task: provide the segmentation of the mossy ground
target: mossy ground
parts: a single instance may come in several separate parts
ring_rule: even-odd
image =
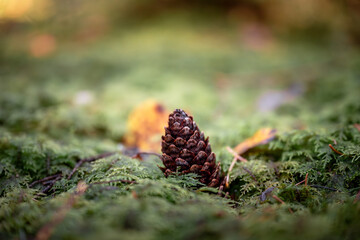
[[[118,33],[86,45],[63,45],[58,53],[44,59],[34,59],[23,55],[21,48],[10,55],[4,50],[1,58],[0,133],[0,237],[6,239],[31,239],[63,207],[81,179],[90,186],[67,213],[65,219],[57,224],[52,235],[52,239],[197,239],[354,239],[360,237],[360,204],[353,201],[360,188],[360,131],[353,125],[360,122],[360,60],[358,50],[351,47],[338,48],[332,45],[319,45],[301,41],[278,41],[271,49],[252,51],[238,44],[237,38],[225,31],[214,35],[214,29],[185,22],[162,23],[158,22]],[[162,164],[155,156],[141,161],[122,155],[119,144],[126,130],[126,120],[129,113],[138,103],[150,98],[160,101],[169,109],[182,108],[191,112],[201,129],[208,136],[224,172],[228,170],[233,156],[225,150],[227,145],[233,147],[262,127],[272,127],[278,130],[277,138],[268,144],[253,149],[244,155],[249,163],[237,163],[230,176],[231,183],[228,190],[232,200],[217,196],[214,189],[195,189],[199,183],[190,176],[174,176],[166,179],[156,165]],[[70,180],[63,179],[57,182],[49,194],[43,194],[40,184],[30,188],[29,183],[59,172],[67,177],[78,160],[107,151],[118,151],[118,154],[83,165]],[[288,96],[278,108],[267,112],[261,111],[265,101],[258,100],[270,93],[268,101],[278,93]],[[282,204],[270,197],[261,203],[261,193],[271,187],[275,187],[273,193],[286,203]],[[83,106],[75,100],[84,92],[92,97],[92,101]],[[136,184],[118,182],[91,185],[91,183],[117,179],[134,180]],[[303,180],[308,172],[308,186],[294,184]],[[337,154],[328,147],[332,145],[344,155]],[[255,176],[250,175],[243,167],[250,170]]]

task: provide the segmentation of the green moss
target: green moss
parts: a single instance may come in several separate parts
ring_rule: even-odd
[[[221,37],[207,34],[209,30],[200,26],[195,29],[188,23],[178,22],[179,28],[170,27],[159,23],[154,27],[145,26],[126,30],[92,45],[63,47],[60,53],[43,60],[1,55],[4,67],[0,69],[1,77],[7,80],[2,83],[0,101],[0,238],[9,239],[33,238],[42,226],[52,218],[74,192],[78,182],[82,180],[90,187],[68,211],[64,220],[58,223],[52,235],[53,239],[114,238],[133,239],[349,239],[359,235],[360,205],[353,202],[360,188],[360,132],[353,125],[360,122],[358,55],[344,52],[345,59],[338,59],[338,50],[304,43],[281,43],[281,48],[271,53],[251,51],[240,46],[236,37],[225,34]],[[228,171],[233,158],[225,146],[233,147],[262,127],[274,127],[279,131],[276,139],[265,145],[254,148],[242,155],[250,161],[236,164],[230,175],[229,199],[217,196],[218,189],[203,188],[193,175],[164,177],[158,166],[162,162],[155,157],[140,161],[130,158],[121,152],[119,145],[126,129],[126,119],[131,109],[143,100],[154,97],[168,108],[184,108],[190,110],[201,129],[210,137],[210,141],[224,172]],[[286,101],[275,110],[268,113],[259,113],[259,98],[270,89],[289,93],[295,82],[303,92]],[[64,177],[46,194],[40,193],[45,188],[40,184],[28,187],[33,181],[60,172]],[[82,165],[70,180],[66,179],[79,159],[110,151],[117,154]],[[83,105],[75,103],[78,94],[85,91],[92,96],[92,102]],[[259,198],[268,188],[273,188],[264,201]],[[308,184],[295,185],[304,180],[308,173]],[[331,151],[330,144],[344,155]],[[278,196],[285,204],[280,203],[271,196]],[[131,184],[120,180],[137,181]],[[23,68],[19,72],[17,63]]]

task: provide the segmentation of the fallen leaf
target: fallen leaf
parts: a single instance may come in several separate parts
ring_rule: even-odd
[[[143,151],[149,151],[160,152],[161,140],[161,135],[163,132],[168,119],[168,112],[163,105],[153,100],[147,100],[141,104],[130,113],[128,120],[128,130],[125,136],[125,145],[132,147],[136,147]]]
[[[265,144],[274,139],[276,132],[276,130],[271,128],[263,128],[259,130],[252,136],[241,143],[239,144],[234,148],[235,152],[239,154],[240,155],[244,153],[250,149],[255,147],[259,145]]]

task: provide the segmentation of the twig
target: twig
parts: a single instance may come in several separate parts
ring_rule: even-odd
[[[226,147],[226,148],[234,157],[234,158],[229,168],[227,176],[225,178],[225,187],[228,188],[229,186],[229,179],[230,173],[235,165],[235,162],[236,164],[237,160],[239,160],[243,162],[247,162],[247,159],[244,158],[237,154],[234,150],[229,147]]]
[[[238,154],[231,148],[228,146],[226,148],[235,158],[237,160],[244,162],[248,162],[248,160],[242,157]]]
[[[305,182],[305,180],[301,180],[303,181],[297,183],[297,184],[294,185],[297,186]]]
[[[345,154],[337,150],[330,144],[329,145],[329,146],[333,151],[339,155],[343,155]]]
[[[153,155],[158,157],[161,158],[161,155],[157,153],[153,152],[137,152],[136,154],[131,157],[134,159],[144,160],[143,159],[141,155]]]
[[[253,180],[257,182],[257,180],[254,174],[247,168],[243,166],[243,168],[248,174],[249,172],[249,174],[253,179]]]
[[[228,188],[229,186],[229,177],[230,173],[234,166],[237,160],[238,159],[234,158],[229,168],[227,176],[225,178],[225,187]]]
[[[67,179],[69,180],[78,169],[78,168],[82,166],[83,163],[88,162],[96,161],[96,160],[110,156],[115,154],[117,152],[108,152],[100,154],[99,155],[87,158],[82,159],[79,161],[77,163],[69,175]]]
[[[273,198],[282,204],[285,204],[285,202],[275,195],[272,195]]]
[[[59,175],[63,175],[61,173],[57,173],[59,174],[52,175],[39,180],[37,180],[33,182],[28,186],[31,187],[32,187],[39,183],[41,183],[55,178],[59,176]]]
[[[41,184],[46,185],[47,185],[53,182],[53,180],[49,180],[47,181],[46,181]]]
[[[285,202],[281,199],[275,195],[272,195],[273,198],[282,204],[285,204]],[[288,208],[289,212],[292,213],[293,213],[292,209],[290,208]]]
[[[56,182],[62,178],[62,175],[57,176],[54,180],[52,180],[48,186],[44,189],[41,191],[44,193],[48,192],[54,185]]]
[[[76,190],[60,208],[56,211],[51,220],[40,229],[37,234],[35,238],[37,240],[46,240],[50,238],[56,226],[61,223],[64,219],[67,213],[73,206],[76,202],[79,197],[84,194],[88,187],[84,182],[80,182],[77,186]]]
[[[307,186],[308,180],[308,173],[306,173],[305,179],[301,181],[294,185],[296,186],[301,185],[299,184],[306,183],[303,185]]]

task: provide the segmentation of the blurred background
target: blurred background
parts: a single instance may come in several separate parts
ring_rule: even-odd
[[[239,136],[245,136],[262,126],[270,126],[282,130],[325,127],[324,118],[331,120],[325,122],[358,121],[349,117],[343,118],[337,114],[339,109],[347,109],[350,113],[359,110],[359,92],[360,62],[358,49],[360,42],[360,2],[356,0],[290,0],[265,1],[261,0],[194,0],[190,1],[168,0],[155,1],[151,0],[93,1],[77,0],[0,0],[0,127],[14,133],[44,134],[54,139],[64,139],[70,136],[107,139],[118,142],[126,142],[130,129],[148,131],[149,126],[141,129],[143,119],[156,122],[173,109],[182,108],[191,113],[202,130],[208,133],[216,146],[224,144],[234,145]],[[156,109],[130,114],[143,106]]]

